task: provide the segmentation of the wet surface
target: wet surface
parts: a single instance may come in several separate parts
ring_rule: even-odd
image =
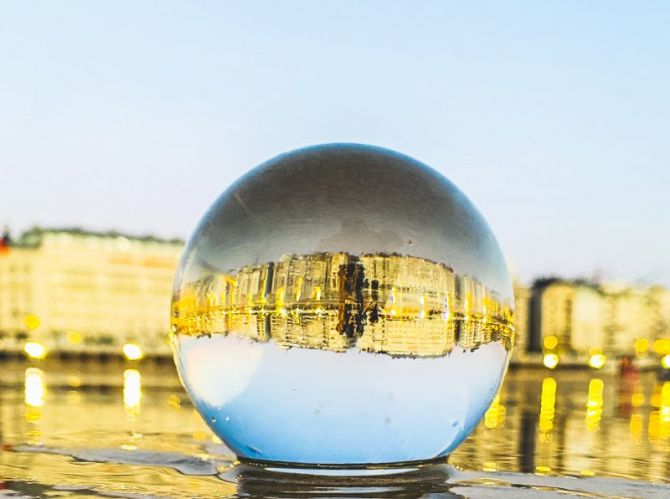
[[[0,457],[1,494],[11,497],[223,497],[227,496],[288,497],[335,496],[364,497],[420,497],[435,494],[441,497],[520,497],[577,495],[591,497],[666,497],[670,496],[670,385],[658,382],[652,373],[625,379],[593,371],[551,372],[544,370],[510,371],[501,393],[475,431],[446,462],[368,476],[343,477],[337,472],[313,474],[302,470],[270,470],[237,462],[228,449],[213,435],[190,404],[170,364],[143,363],[136,365],[84,362],[77,365],[48,361],[38,364],[4,363],[0,372],[0,428],[3,451]]]

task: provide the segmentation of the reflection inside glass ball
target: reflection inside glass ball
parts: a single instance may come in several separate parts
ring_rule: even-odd
[[[473,430],[495,396],[507,366],[513,333],[511,282],[496,240],[481,216],[465,196],[443,176],[411,158],[383,149],[359,145],[337,144],[308,148],[284,154],[256,168],[228,189],[207,212],[187,245],[176,279],[172,310],[172,340],[179,374],[193,402],[215,433],[241,458],[271,462],[332,465],[388,464],[427,460],[446,456]]]

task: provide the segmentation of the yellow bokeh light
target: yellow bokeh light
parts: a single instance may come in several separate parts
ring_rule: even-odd
[[[142,350],[140,346],[134,343],[126,343],[123,347],[123,353],[126,358],[127,359],[132,361],[141,359],[144,355]]]
[[[654,341],[653,348],[656,353],[660,355],[665,355],[670,354],[670,338],[661,338],[663,339],[658,339]]]
[[[37,368],[32,367],[26,369],[24,381],[24,398],[25,404],[31,407],[42,407],[44,403],[45,390],[46,391],[43,371]]]
[[[77,331],[68,331],[66,334],[66,338],[69,343],[73,344],[77,344],[81,343],[82,339],[82,335]]]
[[[24,323],[27,329],[30,330],[34,330],[38,328],[39,328],[41,322],[40,321],[39,317],[33,314],[27,314],[24,318]]]
[[[27,356],[34,359],[43,359],[47,356],[47,351],[45,347],[41,344],[37,342],[27,342],[24,346],[24,351]]]
[[[558,355],[551,353],[544,355],[543,362],[544,366],[550,369],[554,369],[559,363],[559,359]]]
[[[639,392],[632,394],[631,401],[631,405],[634,407],[640,407],[644,405],[646,399],[645,398],[644,394],[640,392]]]
[[[68,376],[67,381],[68,385],[73,388],[77,388],[81,386],[81,380],[79,376],[75,375],[72,375]]]
[[[548,350],[552,350],[558,346],[558,339],[557,337],[552,335],[553,336],[548,336],[544,338],[544,348]]]
[[[649,348],[649,342],[647,339],[643,338],[639,338],[635,340],[634,344],[634,348],[637,356],[640,356],[647,352]]]
[[[589,361],[589,366],[592,368],[596,369],[600,369],[605,365],[606,361],[606,356],[600,353],[599,353],[591,355]]]
[[[670,354],[666,354],[661,358],[661,362],[662,366],[666,369],[670,369]]]

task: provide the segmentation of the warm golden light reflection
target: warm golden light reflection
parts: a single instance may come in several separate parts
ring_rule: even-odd
[[[664,427],[670,427],[670,380],[663,383],[661,391],[661,404],[659,410],[659,412],[661,423]]]
[[[68,404],[75,405],[80,404],[82,401],[82,397],[80,392],[75,390],[71,390],[67,392],[67,400]]]
[[[33,330],[38,329],[41,323],[39,317],[33,314],[27,314],[24,318],[24,323],[25,327],[29,330]]]
[[[501,342],[507,349],[511,348],[513,315],[511,304],[470,276],[457,274],[446,265],[417,257],[395,254],[312,253],[305,255],[284,255],[276,262],[246,266],[231,273],[208,277],[184,285],[173,298],[172,329],[176,335],[235,334],[257,341],[272,341],[284,348],[302,347],[343,352],[350,349],[401,356],[444,356],[457,345],[470,351],[490,342]]]
[[[169,406],[173,408],[177,409],[181,408],[181,401],[179,397],[176,395],[172,394],[168,396],[166,400]]]
[[[126,343],[123,347],[122,351],[127,360],[131,360],[132,361],[136,360],[140,360],[144,355],[142,348],[138,345],[134,343]]]
[[[649,341],[645,338],[639,338],[635,340],[634,344],[634,348],[635,352],[638,357],[644,356],[649,349]]]
[[[543,365],[548,368],[552,369],[556,368],[559,363],[559,356],[553,353],[549,353],[544,355],[543,360]]]
[[[44,403],[44,399],[46,388],[43,371],[38,368],[31,367],[26,369],[25,373],[24,390],[24,396],[25,404],[31,407],[42,407]]]
[[[670,369],[670,354],[665,354],[661,359],[661,363],[664,369]]]
[[[596,369],[600,369],[605,365],[606,361],[606,357],[604,354],[600,353],[596,353],[592,355],[591,355],[589,359],[589,367]]]
[[[670,338],[662,338],[654,341],[653,350],[658,354],[662,356],[670,354]]]
[[[24,353],[29,357],[35,359],[43,359],[47,356],[47,351],[45,347],[41,344],[37,342],[27,342],[24,346]]]
[[[74,345],[80,344],[82,341],[82,334],[77,331],[71,330],[66,333],[66,338],[68,342]]]
[[[535,473],[539,475],[545,475],[551,472],[551,467],[547,466],[539,465],[535,467]]]
[[[491,429],[503,426],[505,418],[506,412],[505,406],[500,403],[500,392],[498,392],[488,410],[486,411],[484,421],[486,427]]]
[[[544,346],[544,348],[548,350],[552,350],[556,348],[558,345],[558,339],[555,335],[551,335],[546,337],[545,337],[543,342]]]
[[[77,388],[81,386],[81,379],[79,376],[75,375],[72,375],[68,376],[67,381],[68,385],[73,388]]]
[[[650,405],[654,408],[660,408],[661,404],[661,391],[662,385],[656,384],[654,387],[650,400]]]
[[[141,398],[141,376],[138,370],[134,369],[126,369],[123,374],[123,401],[127,412],[131,417],[139,413]]]
[[[594,431],[598,429],[602,418],[603,406],[603,397],[604,385],[603,381],[597,378],[593,378],[589,384],[588,397],[586,407],[587,407],[586,416],[586,423],[588,431]]]
[[[641,480],[662,480],[667,477],[668,449],[670,442],[670,425],[661,425],[661,404],[667,411],[669,388],[665,388],[666,403],[662,404],[664,382],[656,382],[656,372],[642,372],[632,386],[621,387],[627,382],[614,375],[602,375],[609,403],[604,408],[599,432],[588,432],[584,418],[588,383],[581,378],[589,370],[545,372],[561,383],[561,392],[555,391],[556,404],[552,430],[544,436],[538,429],[542,380],[535,369],[512,370],[499,399],[507,409],[504,425],[490,430],[482,423],[472,437],[459,447],[451,460],[453,465],[497,471],[520,471],[517,459],[527,459],[527,471],[534,472],[536,464],[550,466],[553,473],[588,476],[624,475]],[[116,403],[107,386],[121,385],[123,369],[116,363],[79,366],[82,385],[102,378],[105,388],[99,389],[89,384],[87,390],[73,390],[67,378],[76,372],[53,374],[54,363],[41,366],[46,384],[41,408],[24,404],[24,377],[27,366],[24,362],[12,376],[22,383],[3,386],[5,421],[5,441],[57,445],[60,435],[77,440],[71,446],[80,445],[95,449],[135,444],[140,450],[161,449],[195,453],[216,439],[189,402],[174,373],[169,373],[169,388],[149,388],[146,370],[140,369],[142,388],[141,413],[134,418],[125,417],[121,388],[116,389]],[[99,419],[104,426],[116,429],[101,437],[95,426],[81,424],[89,419]],[[154,437],[131,440],[128,436],[132,429],[153,432]],[[625,407],[622,412],[610,409],[610,390]],[[7,466],[21,458],[21,454],[5,452],[2,456]],[[76,472],[81,465],[68,460],[61,472]],[[548,413],[547,381],[545,385],[544,422]],[[26,472],[30,473],[31,460],[19,460],[28,467]],[[651,400],[653,392],[658,406],[652,409]],[[646,399],[639,407],[631,402]]]
[[[554,378],[548,377],[542,381],[541,403],[538,428],[539,432],[543,434],[550,432],[553,428],[553,423],[555,412],[555,408],[557,384]]]
[[[192,438],[197,441],[202,441],[207,440],[208,436],[207,432],[201,431],[196,431],[192,433]]]
[[[652,411],[649,413],[648,432],[648,439],[651,441],[659,440],[663,437],[661,429],[661,424],[660,415],[659,411]]]
[[[497,470],[497,464],[494,462],[489,462],[484,462],[482,466],[482,470],[488,472],[496,472]]]
[[[639,441],[642,435],[643,427],[643,416],[640,414],[632,414],[630,418],[629,429],[631,437],[634,441]]]
[[[631,405],[636,408],[643,406],[646,400],[644,394],[641,392],[637,392],[632,394],[631,399]]]

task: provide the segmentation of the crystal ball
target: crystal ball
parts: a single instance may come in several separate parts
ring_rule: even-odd
[[[474,429],[496,395],[507,367],[513,336],[513,290],[503,255],[487,223],[466,196],[440,173],[405,155],[377,147],[349,144],[328,144],[288,152],[259,165],[228,188],[207,211],[188,242],[176,275],[171,316],[171,340],[178,372],[191,400],[208,425],[239,458],[254,461],[309,465],[353,465],[405,463],[446,457]]]

